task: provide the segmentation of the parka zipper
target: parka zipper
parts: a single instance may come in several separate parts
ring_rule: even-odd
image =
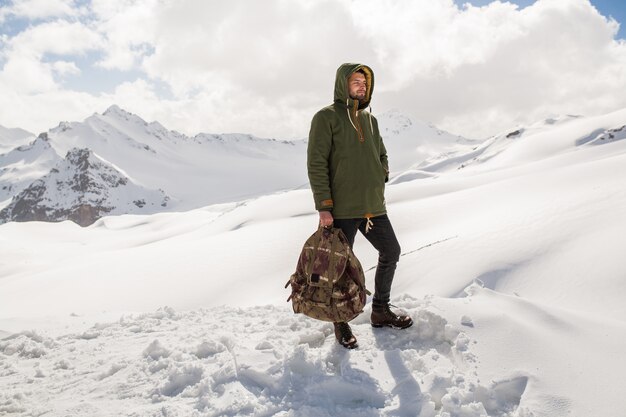
[[[359,142],[363,143],[365,139],[364,136],[359,120],[358,113],[358,107],[359,103],[357,99],[356,101],[355,99],[353,109],[355,114],[356,124],[353,121],[351,115],[349,103],[349,99],[347,99],[346,102],[347,110],[349,119],[354,128],[357,132],[359,140]]]
[[[361,123],[359,123],[359,112],[358,110],[359,102],[357,101],[354,102],[354,111],[356,122],[356,126],[352,120],[352,116],[350,113],[350,104],[349,99],[346,102],[346,110],[348,113],[348,119],[359,137],[359,142],[365,142],[365,136],[363,133],[363,129],[361,129]],[[372,132],[372,136],[374,133],[374,126],[372,123],[372,106],[370,106],[369,116],[370,122],[370,129]]]

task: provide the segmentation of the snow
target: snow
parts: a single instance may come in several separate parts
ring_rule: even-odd
[[[154,313],[122,317],[118,322],[95,326],[90,337],[80,334],[70,334],[54,339],[31,332],[25,332],[0,342],[0,348],[9,359],[2,370],[11,394],[0,400],[5,410],[26,411],[56,415],[74,415],[89,411],[104,415],[120,415],[131,404],[136,415],[182,415],[335,415],[349,413],[368,415],[379,410],[390,414],[419,415],[463,411],[468,416],[485,415],[485,408],[502,415],[518,406],[524,387],[518,383],[506,387],[508,380],[482,386],[476,373],[475,357],[468,346],[469,338],[448,324],[444,318],[423,308],[411,311],[418,326],[397,336],[386,330],[372,332],[364,320],[353,326],[362,333],[362,342],[372,347],[348,353],[333,341],[331,325],[296,316],[285,307],[266,306],[239,310],[231,307],[207,309],[179,313],[170,308],[163,308]],[[40,401],[54,393],[58,393],[47,402]],[[231,320],[231,326],[223,327],[220,323]]]
[[[86,229],[71,223],[7,223],[0,226],[0,414],[68,416],[244,416],[352,416],[501,417],[617,415],[626,405],[624,396],[626,321],[623,239],[626,222],[626,138],[623,134],[626,110],[596,117],[566,117],[515,128],[479,144],[450,136],[430,149],[415,147],[402,132],[419,125],[397,115],[397,132],[388,147],[393,168],[395,151],[430,153],[426,165],[417,159],[395,170],[386,193],[389,215],[403,250],[392,289],[393,303],[412,317],[416,324],[407,330],[375,329],[369,325],[370,304],[351,324],[360,346],[351,352],[336,344],[331,325],[294,314],[286,300],[288,293],[283,286],[293,271],[302,244],[317,225],[310,189],[297,189],[183,211],[104,217]],[[361,235],[353,248],[366,271],[366,285],[372,289],[377,254]],[[223,135],[224,145],[258,154],[255,140],[240,136],[235,146]]]
[[[0,125],[0,153],[5,153],[13,149],[18,146],[23,145],[34,139],[35,135],[23,129],[17,128],[7,128]]]

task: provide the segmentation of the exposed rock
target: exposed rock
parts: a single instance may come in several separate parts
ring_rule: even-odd
[[[0,212],[0,223],[11,221],[57,221],[70,220],[82,226],[87,226],[107,214],[139,213],[144,207],[148,210],[153,207],[165,207],[169,198],[160,190],[149,190],[137,185],[107,162],[101,159],[88,149],[73,148],[66,154],[65,158],[44,177],[35,181],[13,198],[10,204]],[[122,195],[131,195],[135,197],[132,202],[126,202]]]

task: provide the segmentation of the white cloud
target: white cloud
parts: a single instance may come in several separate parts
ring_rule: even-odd
[[[159,29],[154,44],[154,53],[145,59],[144,68],[151,77],[166,82],[177,99],[188,104],[186,108],[196,103],[203,115],[204,130],[231,131],[249,131],[266,136],[305,136],[313,110],[332,101],[335,69],[340,63],[352,60],[364,60],[373,54],[372,48],[352,25],[347,1],[329,1],[309,2],[273,0],[261,3],[238,0],[226,3],[216,3],[197,0],[170,3],[159,10],[156,21]]]
[[[62,76],[65,75],[75,75],[80,74],[80,70],[74,62],[62,61],[57,61],[52,64],[52,68],[54,72]]]
[[[102,45],[100,36],[87,26],[79,22],[69,22],[62,20],[57,20],[30,27],[11,38],[8,45],[9,54],[15,52],[40,57],[46,54],[69,55],[77,55],[97,48]]]
[[[83,120],[95,111],[92,109],[107,109],[102,106],[103,100],[90,94],[56,89],[46,90],[45,94],[36,92],[27,94],[13,90],[0,81],[0,88],[3,92],[0,96],[1,119],[0,124],[6,127],[21,127],[35,134],[45,131],[57,125],[61,121]]]
[[[416,116],[468,136],[485,136],[519,123],[529,123],[556,113],[590,113],[608,111],[626,104],[615,88],[626,87],[623,45],[613,39],[617,31],[616,22],[605,19],[585,0],[540,0],[532,6],[521,10],[511,3],[494,2],[488,6],[459,8],[450,0],[416,0],[409,2],[395,0],[329,1],[309,2],[270,0],[260,4],[238,1],[217,4],[200,0],[164,3],[155,15],[158,31],[153,43],[156,52],[145,58],[144,67],[149,75],[170,85],[176,97],[185,103],[202,102],[208,113],[220,115],[216,125],[224,129],[259,129],[262,134],[306,135],[309,118],[315,110],[331,100],[335,68],[342,62],[358,61],[370,64],[376,71],[377,86],[373,106],[378,110],[398,107]],[[251,109],[273,121],[283,115],[285,123],[261,123],[242,118]],[[298,123],[293,119],[305,114],[305,120]],[[223,97],[213,101],[205,97]]]
[[[150,51],[145,46],[154,43],[157,30],[155,22],[155,15],[159,8],[159,0],[93,0],[91,6],[94,17],[98,22],[97,31],[106,39],[107,45],[103,49],[105,56],[96,65],[109,69],[130,70],[135,68],[141,63],[141,59]]]
[[[415,79],[445,77],[452,75],[460,66],[468,64],[483,64],[500,44],[523,34],[523,30],[515,18],[517,11],[514,4],[495,2],[488,7],[478,8],[470,6],[465,10],[461,10],[451,1],[437,1],[419,0],[405,3],[387,0],[382,3],[377,1],[365,0],[361,7],[352,9],[352,16],[355,24],[371,43],[376,51],[375,61],[379,63],[386,80],[385,89],[390,90],[402,89],[411,84]]]
[[[439,75],[420,74],[401,90],[386,92],[381,98],[386,105],[394,103],[401,108],[411,107],[422,118],[454,131],[475,136],[485,136],[511,127],[517,123],[529,123],[552,115],[565,113],[588,114],[607,112],[626,105],[626,99],[616,92],[626,88],[625,43],[614,41],[615,25],[602,17],[585,1],[542,0],[521,11],[510,10],[495,18],[483,19],[504,6],[495,2],[489,6],[460,13],[460,19],[476,20],[473,31],[464,33],[445,53],[462,57],[461,51],[464,47],[463,38],[482,39],[482,44],[467,42],[480,59],[459,59]],[[482,36],[503,21],[508,27],[497,30],[498,37]]]
[[[55,22],[36,25],[12,38],[3,38],[5,64],[0,75],[0,88],[31,94],[51,90],[51,102],[70,96],[72,92],[58,92],[58,76],[69,77],[80,69],[72,67],[72,55],[98,49],[104,56],[97,64],[100,68],[133,71],[134,77],[111,94],[72,96],[86,102],[64,118],[77,118],[88,105],[90,112],[104,110],[112,101],[146,118],[159,120],[167,126],[188,133],[237,131],[277,137],[306,136],[313,112],[332,101],[335,70],[341,62],[364,62],[375,68],[376,84],[373,106],[375,114],[393,107],[457,133],[476,137],[562,113],[595,114],[626,106],[626,42],[616,41],[617,23],[601,16],[587,0],[539,0],[523,10],[512,4],[496,1],[484,7],[457,7],[452,0],[318,0],[213,1],[197,0],[93,0],[89,6],[90,16],[81,23]],[[68,55],[58,64],[45,63],[45,54]],[[165,100],[156,85],[169,87],[172,94]],[[6,123],[6,110],[0,108],[0,124]],[[145,71],[146,79],[135,80],[137,70]],[[19,95],[22,103],[36,96]],[[27,82],[16,79],[22,73]]]
[[[25,95],[25,100],[31,94],[55,89],[56,84],[49,64],[42,63],[40,60],[26,54],[16,54],[12,55],[10,60],[6,63],[0,74],[0,87],[4,97],[11,92]],[[3,117],[5,116],[8,108],[2,108]],[[30,117],[35,118],[34,114]]]
[[[332,91],[332,86],[319,82],[327,77],[309,73],[319,71],[334,72],[336,65],[348,57],[372,54],[369,45],[358,41],[359,35],[350,23],[346,2],[321,1],[309,4],[296,1],[272,0],[260,3],[241,0],[219,3],[200,0],[171,2],[157,13],[158,34],[154,42],[155,53],[146,59],[144,67],[150,75],[168,82],[176,94],[183,96],[198,90],[213,91],[219,88],[240,88],[243,95],[257,94],[267,97],[280,97],[292,94],[310,94],[324,87]],[[294,82],[305,76],[309,82]]]
[[[0,16],[5,16],[12,15],[19,18],[38,19],[43,19],[52,17],[73,16],[77,16],[77,9],[74,0],[12,0],[10,5],[4,7],[0,13]]]
[[[3,46],[2,55],[6,62],[0,73],[0,84],[4,89],[10,89],[16,92],[26,94],[39,93],[59,88],[54,74],[77,74],[78,69],[74,63],[74,68],[68,67],[69,61],[63,60],[64,64],[58,64],[47,62],[48,55],[79,55],[97,48],[100,44],[100,37],[80,22],[71,23],[64,21],[53,21],[28,28],[6,41]]]

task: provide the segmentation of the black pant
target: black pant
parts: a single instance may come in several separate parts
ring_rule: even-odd
[[[370,218],[373,225],[366,233],[367,219],[362,218],[344,219],[334,219],[333,226],[342,230],[350,243],[350,247],[353,247],[355,237],[358,229],[379,253],[378,263],[375,275],[375,290],[373,300],[373,305],[381,305],[389,302],[392,283],[397,263],[400,257],[401,249],[387,214]]]

